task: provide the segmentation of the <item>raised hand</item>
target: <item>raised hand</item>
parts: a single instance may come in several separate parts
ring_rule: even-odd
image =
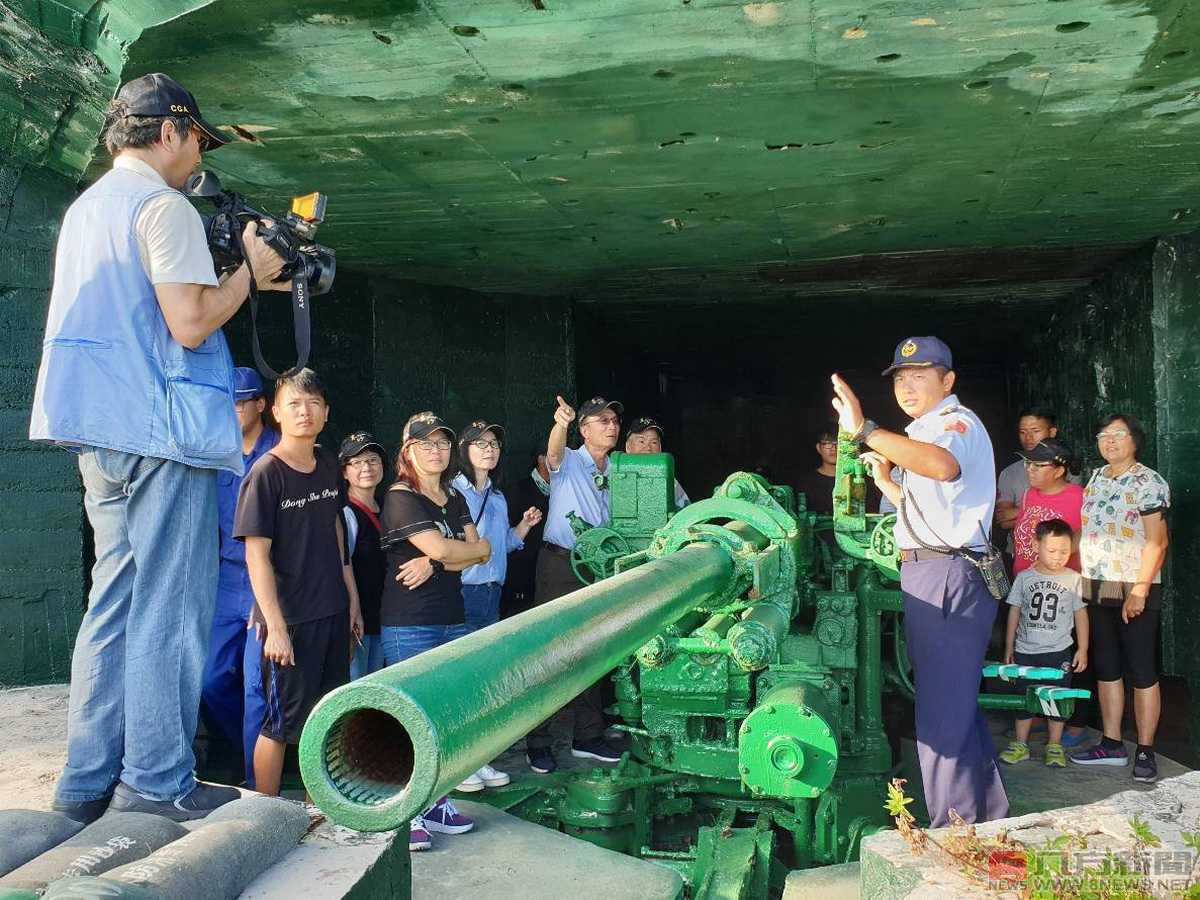
[[[556,397],[557,403],[557,407],[554,413],[555,424],[567,429],[575,418],[576,412],[561,395]]]

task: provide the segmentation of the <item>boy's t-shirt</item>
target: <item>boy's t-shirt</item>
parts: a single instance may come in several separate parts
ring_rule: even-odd
[[[241,485],[234,526],[235,538],[266,537],[272,540],[270,555],[276,579],[278,598],[285,621],[291,625],[349,612],[349,597],[343,577],[344,548],[338,542],[335,524],[346,501],[345,485],[335,459],[318,448],[315,469],[310,473],[297,471],[272,453],[266,453],[255,463]]]
[[[1018,518],[1013,528],[1014,550],[1013,570],[1015,575],[1032,566],[1037,560],[1037,545],[1036,528],[1042,522],[1058,518],[1066,521],[1078,536],[1081,528],[1081,512],[1083,501],[1083,490],[1079,485],[1067,483],[1058,494],[1046,494],[1034,488],[1030,488],[1022,494]],[[1066,566],[1079,572],[1081,568],[1079,554],[1077,550],[1071,554]]]
[[[1068,568],[1056,575],[1046,575],[1031,566],[1015,576],[1007,600],[1007,604],[1021,609],[1014,645],[1016,652],[1032,654],[1056,652],[1069,648],[1073,642],[1074,612],[1084,608],[1080,593],[1082,576],[1076,571]]]

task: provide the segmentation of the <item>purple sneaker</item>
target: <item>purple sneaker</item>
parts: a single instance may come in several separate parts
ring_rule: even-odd
[[[423,817],[419,816],[412,819],[410,823],[410,839],[409,848],[411,852],[427,850],[431,848],[432,844],[432,840],[431,835],[427,829]]]
[[[461,814],[448,798],[443,797],[434,807],[422,816],[426,829],[431,832],[450,834],[461,834],[472,830],[474,826],[473,820]]]
[[[1089,749],[1069,754],[1070,761],[1075,764],[1089,766],[1110,766],[1123,767],[1128,765],[1129,759],[1128,753],[1122,745],[1119,749],[1108,749],[1101,744],[1097,744]]]

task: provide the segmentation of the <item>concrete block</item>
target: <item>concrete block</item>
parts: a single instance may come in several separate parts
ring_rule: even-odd
[[[4,876],[48,850],[60,844],[82,830],[83,825],[59,813],[30,810],[0,810],[0,876]]]
[[[818,868],[792,871],[787,876],[781,900],[860,900],[862,895],[860,884],[860,863],[854,862]]]

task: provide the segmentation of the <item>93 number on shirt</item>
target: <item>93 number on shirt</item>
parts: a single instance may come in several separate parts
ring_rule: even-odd
[[[1056,619],[1059,595],[1052,593],[1035,592],[1030,599],[1030,621],[1036,621],[1041,620],[1051,625]]]

